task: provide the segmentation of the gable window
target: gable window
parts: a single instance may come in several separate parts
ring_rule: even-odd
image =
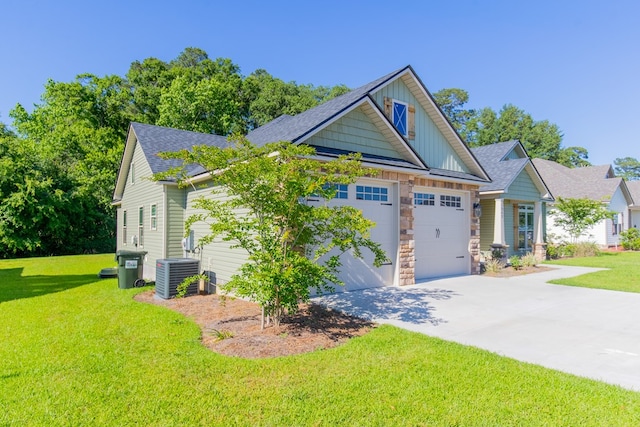
[[[426,193],[414,193],[414,205],[418,206],[422,205],[423,206],[435,206],[435,196],[434,194]]]
[[[406,102],[384,97],[384,111],[386,115],[400,134],[410,140],[415,140],[415,106]]]
[[[144,244],[144,207],[139,207],[138,229],[138,246],[143,248]]]
[[[135,164],[131,162],[129,174],[130,179],[130,183],[133,184],[135,183]]]
[[[150,207],[150,229],[153,230],[157,230],[157,204],[152,204]]]
[[[358,185],[356,188],[356,200],[364,200],[377,201],[388,202],[388,189],[383,187],[367,186],[362,186]]]
[[[461,196],[441,195],[440,198],[440,206],[445,207],[451,207],[460,208],[461,206]]]
[[[123,245],[127,245],[127,211],[123,209],[122,224],[122,241]]]
[[[407,127],[408,123],[408,104],[404,103],[394,100],[392,108],[393,114],[392,120],[394,125],[400,133],[404,136],[408,136]]]

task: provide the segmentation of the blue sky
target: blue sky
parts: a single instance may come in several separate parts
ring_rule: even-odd
[[[431,92],[450,87],[466,89],[470,95],[469,107],[499,109],[509,102],[531,114],[535,120],[547,120],[558,125],[564,134],[563,146],[585,146],[592,164],[612,164],[616,157],[640,157],[640,139],[636,130],[640,112],[640,2],[631,0],[585,1],[445,1],[291,1],[129,1],[115,0],[102,2],[7,0],[2,5],[0,88],[0,121],[10,123],[9,110],[19,102],[29,110],[39,101],[46,80],[71,81],[78,73],[125,75],[131,62],[153,56],[169,62],[187,46],[200,47],[212,57],[232,58],[246,76],[259,67],[284,80],[316,85],[344,84],[355,88],[410,63]]]

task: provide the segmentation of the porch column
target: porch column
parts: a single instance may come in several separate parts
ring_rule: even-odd
[[[504,219],[504,200],[500,198],[495,198],[494,233],[493,243],[492,246],[499,247],[505,246]]]
[[[541,260],[546,259],[546,244],[543,240],[543,225],[542,204],[539,200],[534,203],[534,250],[533,252],[535,257]]]

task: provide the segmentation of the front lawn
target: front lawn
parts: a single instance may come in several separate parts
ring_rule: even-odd
[[[312,425],[317,426],[463,425],[576,426],[640,425],[640,393],[507,359],[488,352],[386,326],[337,348],[297,356],[258,360],[246,360],[218,355],[199,345],[200,331],[192,321],[165,308],[136,302],[131,297],[142,289],[119,290],[116,279],[98,280],[96,274],[102,268],[114,265],[112,255],[108,255],[0,261],[0,426],[128,426],[255,425],[278,426]]]
[[[640,252],[603,252],[600,256],[592,257],[570,258],[561,260],[549,261],[550,264],[605,268],[606,270],[591,273],[570,278],[554,280],[550,283],[573,286],[630,292],[640,292]]]

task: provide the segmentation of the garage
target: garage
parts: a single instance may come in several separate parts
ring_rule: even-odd
[[[462,192],[436,191],[431,188],[415,187],[414,192],[414,227],[415,249],[415,275],[416,281],[423,279],[465,274],[470,274],[470,256],[468,247],[470,238],[468,195]]]
[[[371,238],[380,244],[392,261],[380,267],[373,267],[373,254],[367,249],[363,249],[363,259],[356,259],[348,253],[343,254],[341,259],[343,264],[339,277],[345,282],[345,287],[337,287],[336,291],[354,290],[393,285],[397,252],[398,237],[397,202],[393,184],[383,181],[371,181],[367,180],[351,185],[340,185],[335,198],[330,201],[330,206],[345,205],[351,205],[361,210],[366,218],[373,220],[377,225],[371,230]],[[322,200],[309,199],[309,204],[320,204]]]

